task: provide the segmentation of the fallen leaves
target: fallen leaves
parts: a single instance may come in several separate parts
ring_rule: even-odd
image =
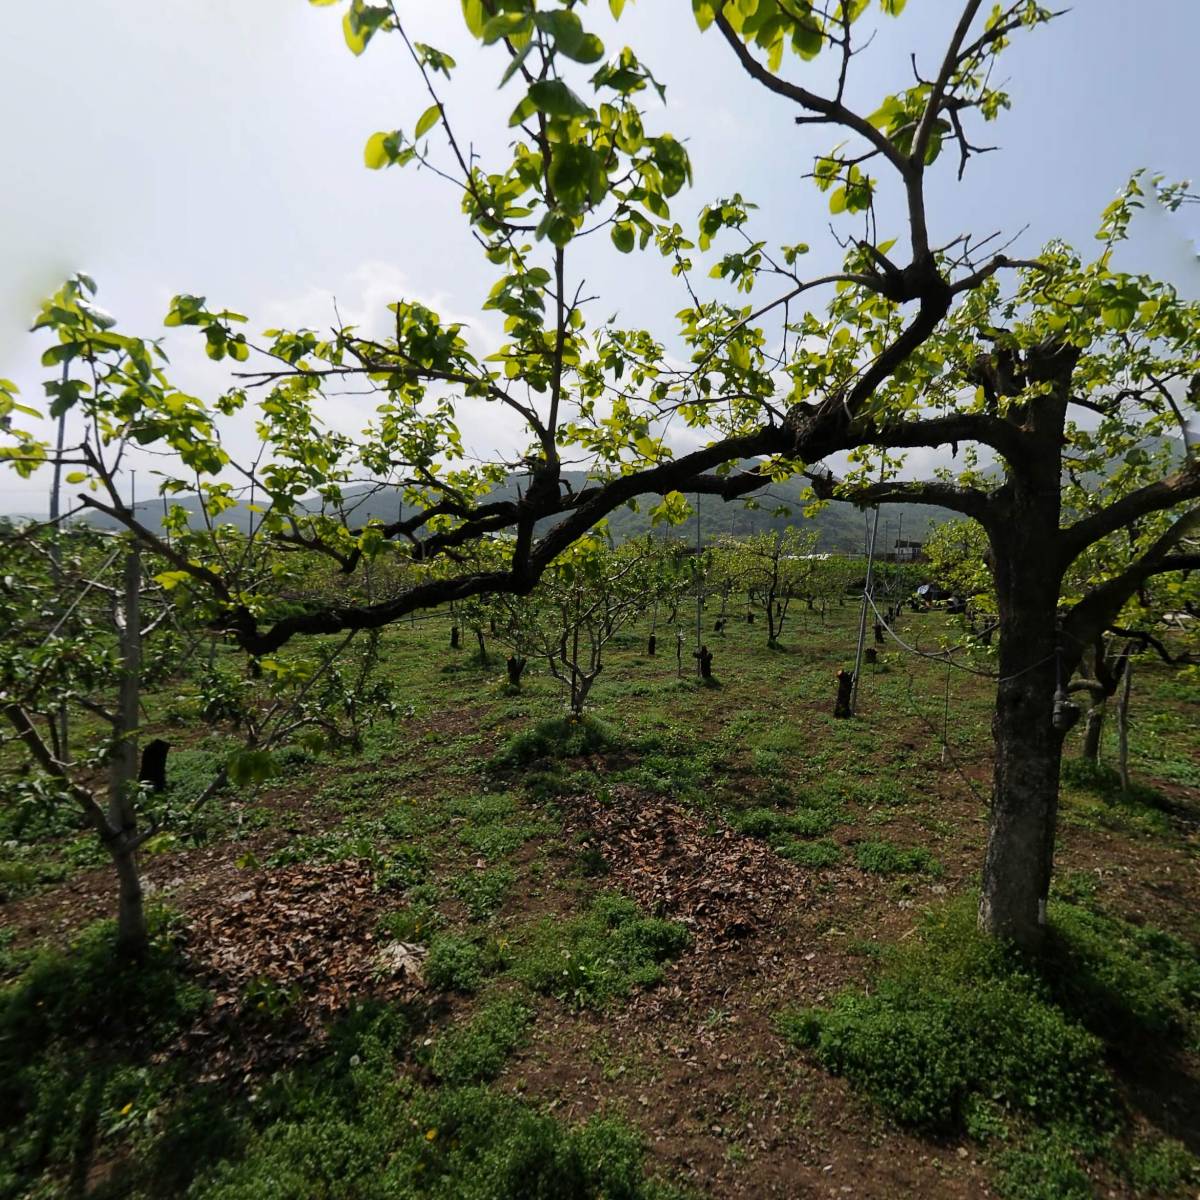
[[[698,953],[728,947],[755,935],[801,892],[802,877],[797,868],[778,857],[763,841],[743,835],[675,802],[626,787],[614,787],[602,799],[584,794],[563,800],[566,830],[603,857],[613,883],[651,913],[683,922],[692,931]]]
[[[187,924],[187,951],[194,969],[213,997],[213,1004],[198,1026],[185,1035],[185,1042],[202,1041],[210,1061],[206,1078],[220,1078],[297,1056],[306,1046],[322,1039],[328,1019],[366,998],[409,1000],[423,987],[421,968],[425,948],[400,941],[377,945],[374,931],[382,906],[367,863],[353,860],[330,864],[302,864],[255,873],[239,890],[207,894],[205,907],[191,915]]]

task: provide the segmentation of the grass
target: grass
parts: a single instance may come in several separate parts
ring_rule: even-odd
[[[941,866],[931,853],[923,847],[902,848],[886,841],[864,841],[855,848],[855,860],[860,869],[873,874],[889,875],[902,874],[922,874],[938,876],[943,872]]]
[[[777,1022],[785,1041],[808,1050],[829,1071],[846,1077],[899,1122],[930,1134],[964,1135],[1003,1146],[995,1158],[1000,1193],[1015,1200],[1052,1200],[1093,1195],[1082,1164],[1102,1153],[1112,1157],[1126,1119],[1110,1064],[1128,1054],[1168,1056],[1180,1037],[1193,1038],[1200,1005],[1197,970],[1200,952],[1177,938],[1060,902],[1045,949],[1034,959],[977,932],[971,900],[949,903],[927,917],[919,942],[883,951],[878,975],[868,990],[846,989],[824,1007],[784,1011]],[[1177,1143],[1157,1142],[1135,1148],[1122,1169],[1140,1187],[1173,1189],[1193,1176],[1197,1164]]]
[[[535,991],[550,995],[577,1007],[600,1007],[612,1000],[627,995],[634,986],[650,986],[662,979],[662,964],[679,953],[690,941],[684,926],[643,915],[635,903],[614,893],[598,896],[586,912],[568,922],[545,920],[534,927],[512,966],[513,975]]]
[[[435,1044],[430,1059],[431,1068],[436,1077],[452,1086],[490,1081],[499,1074],[511,1052],[526,1040],[528,1028],[533,1018],[533,1009],[522,999],[516,995],[507,994],[491,997],[467,1021],[446,1031]]]
[[[61,1178],[89,1159],[101,1143],[137,1126],[177,1082],[170,1064],[153,1065],[151,1057],[206,1005],[206,993],[187,978],[168,916],[155,913],[151,947],[143,963],[129,963],[116,956],[113,925],[107,921],[89,928],[67,952],[47,949],[36,955],[18,978],[0,990],[0,1184],[0,1197],[21,1195],[22,1181],[45,1174]]]
[[[170,924],[159,927],[144,993],[117,975],[101,934],[66,957],[30,947],[28,923],[0,941],[0,1199],[68,1195],[90,1179],[95,1200],[173,1196],[666,1196],[665,1186],[647,1178],[643,1142],[668,1136],[676,1119],[667,1054],[695,1060],[695,1178],[708,1194],[765,1193],[784,1157],[800,1188],[820,1187],[819,1152],[855,1155],[867,1133],[776,1121],[746,1097],[787,1095],[792,1112],[820,1113],[837,1087],[775,1046],[746,1015],[779,1006],[796,980],[819,980],[820,1008],[788,1012],[779,1023],[812,1064],[840,1073],[911,1130],[969,1140],[970,1163],[931,1145],[913,1194],[939,1194],[934,1164],[960,1177],[953,1186],[1026,1200],[1117,1193],[1184,1197],[1197,1189],[1196,1162],[1162,1112],[1130,1121],[1122,1105],[1143,1103],[1123,1082],[1131,1056],[1167,1063],[1197,1042],[1198,936],[1177,785],[1196,778],[1193,693],[1148,668],[1139,678],[1147,712],[1132,724],[1131,763],[1141,786],[1122,797],[1110,771],[1064,766],[1064,834],[1051,902],[1055,936],[1037,964],[976,944],[968,899],[952,903],[894,946],[897,894],[938,871],[952,897],[971,885],[984,815],[921,718],[940,730],[943,673],[897,657],[891,674],[865,674],[856,721],[832,719],[832,673],[853,647],[855,610],[824,626],[803,616],[785,633],[786,654],[767,654],[763,627],[733,621],[718,650],[719,692],[675,678],[673,652],[646,659],[644,634],[614,644],[585,721],[564,720],[557,686],[533,663],[518,696],[503,695],[503,663],[443,674],[445,628],[403,624],[384,634],[385,665],[405,710],[366,729],[362,755],[298,752],[259,790],[224,794],[185,827],[170,826],[145,849],[160,878],[187,878],[190,861],[175,854],[203,841],[250,872],[295,862],[363,858],[373,869],[374,941],[401,940],[427,948],[425,988],[404,1007],[362,1002],[341,1013],[293,1064],[228,1086],[198,1082],[202,1056],[170,1049],[206,998],[189,978]],[[751,980],[738,957],[692,961],[685,929],[598,889],[626,876],[609,843],[587,838],[574,797],[603,807],[613,795],[667,797],[722,839],[733,825],[810,873],[807,894]],[[0,879],[30,897],[104,859],[94,836],[54,803],[14,799],[11,774],[0,787]],[[229,749],[220,725],[195,732],[181,709],[171,788],[157,812],[174,813]],[[951,747],[974,780],[987,767],[989,702],[985,681],[956,677]],[[255,1029],[292,1030],[296,1015],[287,989],[257,981],[244,990]],[[680,985],[649,1024],[640,1005],[616,1020],[630,995],[673,977],[681,955]],[[707,1054],[748,1038],[733,1090]],[[612,1047],[598,1078],[578,1054],[603,1039]],[[868,1136],[885,1160],[896,1135],[884,1120]],[[939,637],[941,617],[911,617],[911,632]],[[591,1126],[556,1120],[552,1111],[600,1111]],[[887,1187],[864,1156],[861,1191]],[[834,993],[827,979],[868,979],[860,990]],[[106,987],[124,1014],[100,1019]],[[653,841],[658,833],[644,818],[634,833]],[[870,888],[859,870],[893,876]],[[148,691],[148,729],[162,700]]]

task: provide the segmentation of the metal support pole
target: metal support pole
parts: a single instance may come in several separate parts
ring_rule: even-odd
[[[850,704],[851,714],[855,715],[857,711],[857,699],[864,649],[867,621],[868,599],[872,594],[874,560],[879,521],[879,506],[875,505],[871,533],[868,549],[867,570],[862,599]],[[883,469],[881,464],[880,480],[882,483]]]

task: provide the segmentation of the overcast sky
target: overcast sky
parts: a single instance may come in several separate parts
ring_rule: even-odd
[[[5,179],[0,195],[0,374],[17,380],[28,402],[41,400],[40,342],[26,332],[40,298],[76,269],[89,270],[100,284],[99,300],[131,332],[157,337],[170,295],[189,291],[249,314],[254,332],[276,324],[328,326],[335,295],[344,318],[370,324],[400,294],[469,321],[482,348],[490,349],[498,332],[477,314],[494,273],[469,240],[452,190],[425,172],[365,170],[361,147],[372,131],[412,125],[427,103],[397,38],[378,38],[358,60],[344,48],[338,9],[316,8],[301,0],[5,0],[0,5],[0,83]],[[948,154],[937,166],[929,200],[935,242],[963,233],[1024,232],[1014,251],[1030,254],[1049,236],[1063,236],[1090,253],[1097,215],[1133,169],[1143,165],[1175,179],[1200,173],[1195,97],[1195,51],[1200,42],[1199,0],[1079,0],[1072,13],[1016,43],[1003,60],[1015,107],[983,133],[1001,149],[973,160],[961,184]],[[737,191],[761,206],[756,228],[772,242],[809,242],[814,274],[836,262],[825,203],[800,176],[832,139],[829,130],[794,127],[790,108],[743,79],[719,37],[696,32],[687,0],[635,0],[614,30],[605,5],[592,0],[589,18],[612,51],[629,42],[667,87],[667,107],[652,110],[651,128],[687,137],[697,177],[672,208],[686,228],[705,201]],[[408,0],[399,5],[415,36],[452,52],[460,65],[447,96],[456,128],[485,153],[504,150],[506,115],[517,97],[494,91],[503,63],[465,42],[457,0]],[[600,299],[591,314],[664,331],[684,298],[656,255],[586,254],[580,267]],[[889,22],[859,61],[855,97],[870,111],[884,93],[908,82],[910,50],[929,69],[959,5],[951,0],[910,0],[902,19]],[[1168,217],[1157,212],[1142,219],[1124,264],[1171,279],[1188,295],[1200,295],[1200,209]],[[213,395],[225,377],[171,339],[177,383],[201,395]],[[44,483],[0,475],[0,511],[45,511]],[[466,443],[482,456],[507,437],[490,413],[464,421]],[[343,397],[328,416],[340,429],[357,430],[370,407]]]

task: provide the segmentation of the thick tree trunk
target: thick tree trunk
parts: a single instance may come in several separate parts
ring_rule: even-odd
[[[1059,580],[1042,567],[1046,555],[1031,554],[1029,544],[1006,547],[1007,570],[996,570],[1001,630],[997,693],[993,724],[995,748],[994,783],[979,916],[981,929],[1032,949],[1041,943],[1044,933],[1056,827],[1063,730],[1055,727],[1055,694],[1058,682],[1056,611]]]

